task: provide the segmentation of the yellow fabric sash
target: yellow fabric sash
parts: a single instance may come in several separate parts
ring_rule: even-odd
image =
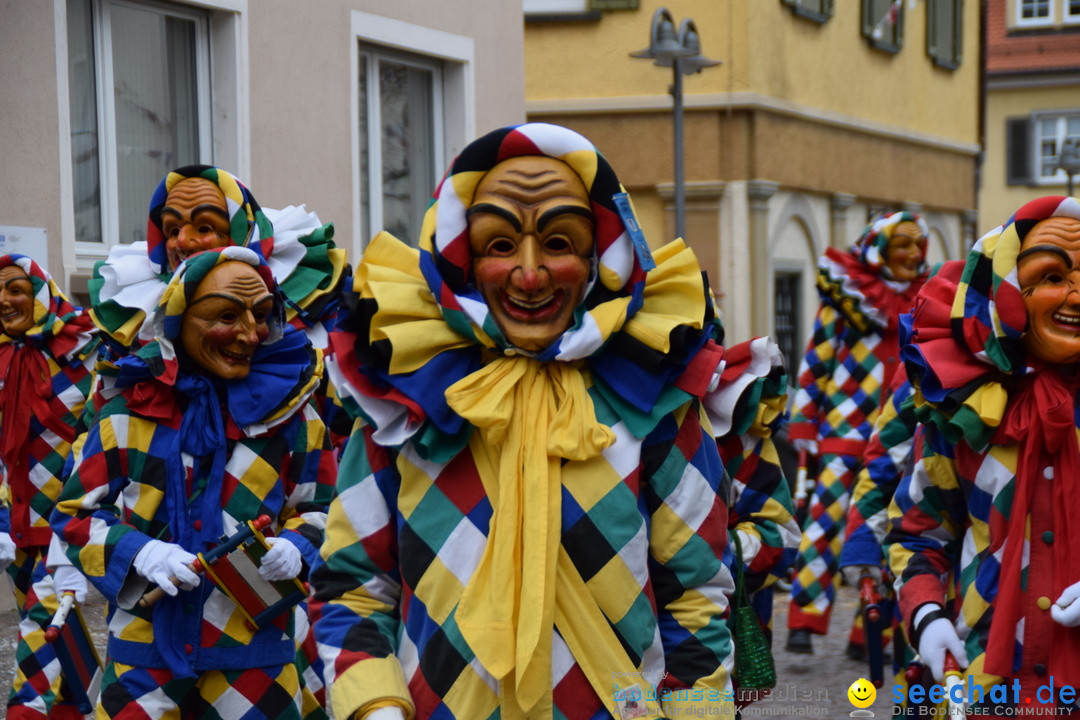
[[[499,358],[451,386],[445,394],[450,407],[479,429],[469,443],[493,508],[487,543],[478,566],[463,593],[454,619],[483,666],[497,678],[513,682],[517,702],[526,713],[551,692],[551,652],[555,605],[556,567],[560,544],[561,520],[561,461],[593,458],[614,442],[614,432],[597,421],[582,370],[577,365],[557,362],[543,363],[524,357]]]

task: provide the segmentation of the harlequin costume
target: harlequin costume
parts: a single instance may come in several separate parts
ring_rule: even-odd
[[[150,200],[146,241],[114,246],[106,260],[97,264],[90,285],[93,318],[118,356],[139,344],[138,331],[145,318],[151,314],[172,275],[168,265],[162,215],[170,191],[179,183],[191,178],[202,178],[215,184],[224,196],[229,217],[230,240],[233,245],[251,247],[265,258],[283,296],[287,323],[305,332],[315,347],[327,353],[327,332],[335,322],[340,289],[348,284],[350,273],[345,250],[335,246],[333,224],[322,224],[316,214],[292,205],[280,210],[262,208],[248,188],[232,174],[218,167],[195,165],[172,170],[159,184]],[[298,615],[299,642],[304,645],[298,656],[306,687],[315,694],[315,702],[309,701],[309,720],[320,720],[325,716],[316,706],[324,703],[320,662],[307,631],[307,619]],[[312,399],[329,429],[334,446],[340,448],[351,429],[351,420],[338,403],[335,391],[325,380]]]
[[[562,127],[530,124],[496,131],[465,147],[436,192],[415,250],[384,233],[370,243],[356,272],[357,311],[333,337],[332,373],[348,406],[368,422],[347,444],[319,568],[314,572],[312,608],[335,716],[343,719],[394,704],[416,718],[621,717],[614,694],[635,683],[645,698],[658,691],[669,715],[707,706],[732,712],[726,691],[733,647],[723,618],[733,583],[723,563],[728,487],[701,398],[707,391],[724,351],[710,341],[717,328],[699,264],[680,241],[656,251],[653,270],[646,247],[635,246],[628,233],[638,230],[628,203],[620,214],[614,199],[623,191],[609,165],[586,139]],[[481,178],[501,160],[522,155],[550,156],[569,164],[587,189],[595,219],[595,247],[591,282],[570,326],[552,345],[534,355],[509,346],[471,279],[466,209]],[[650,700],[642,717],[659,718],[659,701]]]
[[[20,618],[15,677],[7,708],[7,718],[79,718],[83,717],[61,692],[61,671],[51,644],[45,643],[44,632],[58,606],[51,575],[46,573],[45,558],[52,535],[47,519],[62,488],[64,467],[73,441],[82,430],[83,409],[93,381],[93,370],[99,343],[93,323],[82,308],[72,306],[48,273],[32,259],[19,255],[0,255],[0,268],[16,266],[28,275],[33,291],[33,326],[21,337],[12,337],[0,331],[0,458],[6,471],[3,506],[0,510],[0,530],[10,534],[16,545],[16,559],[6,568],[13,581]]]
[[[707,397],[706,404],[721,456],[731,480],[729,534],[740,532],[745,585],[764,630],[770,638],[775,582],[784,577],[794,558],[800,535],[795,519],[790,488],[783,473],[774,441],[774,434],[785,420],[787,378],[780,349],[769,338],[757,338],[725,349],[717,389]],[[759,698],[758,694],[748,690],[741,692],[736,682],[736,703],[740,707]],[[729,541],[724,561],[735,574],[735,544]]]
[[[789,429],[789,438],[816,441],[819,454],[819,470],[795,565],[788,615],[788,630],[805,630],[821,635],[827,631],[837,579],[837,565],[850,493],[875,420],[898,363],[898,316],[909,308],[926,275],[925,263],[917,280],[908,283],[891,280],[886,271],[886,251],[892,231],[902,222],[915,222],[926,237],[926,223],[914,213],[899,212],[880,219],[867,228],[849,253],[829,247],[819,262],[817,284],[822,303],[815,320],[814,331],[800,365],[797,391]]]
[[[1003,681],[1019,680],[1021,706],[1040,705],[1036,690],[1052,674],[1057,685],[1080,685],[1080,630],[1053,622],[1048,609],[1064,587],[1076,582],[1075,484],[1080,475],[1080,450],[1077,445],[1076,387],[1052,366],[1026,353],[1021,339],[1029,324],[1016,273],[1019,245],[1038,222],[1051,217],[1080,218],[1080,200],[1046,196],[1023,205],[1006,224],[986,234],[973,247],[959,280],[938,276],[926,285],[904,326],[910,338],[903,355],[916,393],[917,430],[914,471],[901,482],[890,510],[891,529],[886,540],[904,617],[910,622],[919,607],[930,601],[946,608],[971,662],[964,672],[986,688]],[[955,582],[958,601],[948,603]]]
[[[325,428],[309,400],[319,381],[321,357],[301,332],[285,325],[279,296],[275,296],[270,335],[255,351],[247,377],[227,381],[200,371],[182,349],[179,339],[182,318],[201,280],[221,262],[240,261],[254,266],[271,293],[276,288],[268,266],[249,248],[231,247],[192,256],[177,269],[154,311],[142,325],[139,349],[114,362],[100,364],[103,405],[74,461],[74,469],[52,515],[52,527],[65,544],[67,555],[109,601],[108,658],[98,712],[103,717],[127,717],[126,713],[143,712],[152,717],[175,710],[178,703],[194,703],[199,715],[226,718],[299,718],[300,711],[292,612],[285,612],[259,631],[246,624],[236,604],[208,581],[145,608],[137,604],[149,583],[132,568],[133,559],[150,540],[169,541],[192,553],[205,552],[244,522],[263,514],[271,516],[274,532],[298,548],[307,566],[315,559],[336,470]]]
[[[916,426],[914,389],[907,377],[906,365],[901,364],[894,376],[891,389],[878,417],[864,455],[864,463],[858,474],[845,524],[845,536],[839,566],[858,565],[880,566],[885,560],[882,547],[887,530],[888,506],[905,472],[909,470]],[[934,274],[943,274],[954,282],[959,281],[964,265],[963,261],[945,262]]]

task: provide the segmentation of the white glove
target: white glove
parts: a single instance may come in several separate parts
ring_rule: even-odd
[[[266,542],[272,546],[263,557],[259,570],[259,574],[268,581],[278,581],[296,578],[302,569],[302,556],[300,550],[291,542],[284,538],[278,537],[268,537]]]
[[[1080,625],[1080,602],[1077,601],[1080,596],[1080,581],[1066,588],[1051,607],[1051,616],[1054,621],[1064,626],[1073,627]]]
[[[178,545],[157,540],[150,540],[133,558],[132,565],[138,574],[156,584],[168,595],[175,596],[179,593],[177,585],[188,591],[200,584],[201,578],[189,566],[197,559],[195,555],[185,550]]]
[[[809,455],[815,456],[819,454],[817,441],[812,439],[802,438],[797,438],[792,440],[792,444],[797,451],[807,450]]]
[[[363,720],[406,720],[406,716],[399,706],[386,706],[378,709],[363,716]]]
[[[882,571],[880,567],[876,565],[848,565],[841,568],[845,581],[852,587],[858,589],[860,579],[864,576],[868,575],[874,580],[875,586],[880,591],[882,584]]]
[[[951,621],[944,618],[937,618],[929,623],[923,630],[919,640],[918,651],[924,663],[930,668],[935,679],[939,682],[944,682],[944,664],[946,651],[950,652],[962,668],[967,667],[968,661],[964,645],[959,638]],[[924,614],[941,607],[928,602],[917,610],[913,627],[918,627],[918,622]]]
[[[82,604],[85,600],[88,588],[85,576],[72,565],[59,565],[53,572],[53,580],[57,597],[68,591],[73,592],[76,603]]]
[[[9,533],[5,532],[0,532],[0,570],[5,568],[15,560],[16,546]]]

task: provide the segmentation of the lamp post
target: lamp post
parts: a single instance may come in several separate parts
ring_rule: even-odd
[[[710,59],[701,54],[700,39],[694,20],[688,18],[682,21],[677,30],[673,16],[668,9],[661,7],[654,13],[651,24],[649,46],[642,50],[630,53],[630,57],[652,59],[656,66],[673,68],[674,80],[669,91],[673,98],[675,210],[677,236],[685,239],[685,206],[683,128],[683,91],[682,76],[700,72],[703,68],[719,65],[720,61]]]
[[[1056,167],[1064,170],[1067,175],[1067,193],[1071,198],[1073,195],[1074,185],[1073,181],[1074,175],[1080,173],[1080,142],[1075,138],[1071,138],[1064,141],[1058,157],[1058,162]]]

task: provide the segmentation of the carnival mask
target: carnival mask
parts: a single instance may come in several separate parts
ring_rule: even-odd
[[[890,235],[885,255],[885,263],[894,279],[901,282],[910,282],[916,280],[919,276],[925,259],[927,238],[923,235],[917,223],[910,221],[904,221],[897,224]]]
[[[1023,337],[1024,346],[1031,355],[1053,364],[1070,364],[1080,361],[1080,220],[1064,217],[1051,217],[1036,224],[1022,241],[1017,259],[1017,276],[1028,317],[1026,332]]]
[[[19,266],[9,265],[0,269],[0,324],[3,328],[3,332],[10,337],[17,338],[23,336],[34,324],[34,292],[30,278]]]
[[[170,271],[174,270],[185,258],[202,251],[231,245],[229,216],[224,195],[217,185],[204,178],[188,178],[177,183],[169,192],[161,212],[162,231],[166,239],[166,251]]]
[[[193,297],[186,308],[181,324],[181,345],[192,360],[210,374],[229,380],[245,378],[250,371],[252,357],[258,345],[270,335],[269,321],[273,308],[273,297],[256,270],[246,262],[231,261],[217,264],[199,283]]]
[[[594,245],[594,219],[588,193],[582,181],[565,162],[542,156],[519,156],[503,161],[490,170],[480,182],[467,213],[473,275],[476,284],[501,331],[510,343],[528,352],[539,352],[549,346],[572,324],[574,310],[584,297],[588,282]]]

